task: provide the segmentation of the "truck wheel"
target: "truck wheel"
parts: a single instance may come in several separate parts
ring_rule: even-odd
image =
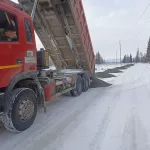
[[[89,88],[89,79],[87,75],[85,73],[82,78],[83,83],[82,90],[84,92],[86,92]]]
[[[70,92],[72,96],[77,96],[81,95],[82,91],[82,80],[81,76],[78,76],[76,82],[76,84],[75,89],[71,90]]]
[[[26,88],[19,88],[14,90],[13,90],[11,94],[11,98],[8,105],[8,109],[5,112],[2,118],[3,123],[6,129],[7,129],[10,131],[16,132],[20,132],[25,130],[29,128],[33,123],[35,119],[37,112],[37,100],[36,95],[33,90]]]

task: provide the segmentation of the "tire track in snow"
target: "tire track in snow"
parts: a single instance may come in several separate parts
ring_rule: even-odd
[[[124,135],[123,133],[123,138],[122,149],[125,150],[137,150],[136,139],[135,123],[135,116],[131,116],[128,120],[125,126]]]
[[[125,126],[123,137],[122,149],[125,150],[149,150],[150,147],[148,145],[148,141],[147,134],[142,123],[138,114],[137,107],[137,102],[136,104],[134,100],[134,102],[133,106],[131,110],[131,115],[127,121],[126,125]],[[136,94],[135,97],[135,101],[136,100],[137,96]]]
[[[131,104],[132,106],[130,114],[131,114],[125,126],[123,137],[123,139],[122,148],[120,149],[127,150],[148,150],[149,148],[148,143],[148,139],[147,134],[145,130],[141,120],[140,119],[139,113],[137,109],[138,109],[139,102],[137,101],[141,100],[142,96],[142,94],[146,94],[145,93],[141,93],[140,89],[143,88],[144,88],[145,92],[147,89],[148,83],[147,84],[143,84],[143,79],[145,79],[145,74],[142,72],[140,72],[139,77],[142,80],[139,80],[139,85],[135,87],[133,86],[129,89],[128,90],[132,91],[134,96],[131,100],[132,104]],[[147,70],[148,71],[146,67],[145,70]],[[147,94],[148,92],[148,91],[146,92]]]
[[[116,97],[120,97],[120,93],[122,92],[118,91],[117,91],[114,97],[111,98],[115,100],[113,101],[111,101],[111,105],[107,110],[98,128],[98,130],[95,136],[90,145],[90,150],[94,150],[96,147],[96,149],[100,149],[100,147],[97,147],[97,143],[99,140],[99,146],[100,144],[103,140],[105,136],[105,134],[109,125],[109,123],[111,119],[111,115],[116,106],[117,102],[117,101],[120,99]]]
[[[89,150],[92,146],[91,140],[92,141],[94,141],[94,139],[97,133],[100,126],[100,124],[104,124],[105,121],[109,118],[109,113],[113,112],[111,111],[116,102],[117,96],[119,96],[120,90],[117,90],[110,95],[108,91],[105,94],[105,96],[98,96],[93,102],[95,103],[91,103],[91,106],[87,108],[76,118],[77,120],[71,125],[67,126],[65,131],[63,131],[63,135],[61,137],[61,134],[58,138],[52,145],[50,144],[46,146],[46,150],[50,150],[48,149],[55,150],[64,150],[75,149],[72,145],[76,145],[76,149],[81,149]],[[77,121],[81,122],[74,129],[74,125],[78,124],[76,122]],[[73,131],[72,133],[68,133],[68,129],[74,130]],[[79,136],[75,141],[74,137],[76,137]],[[105,123],[104,127],[107,126],[106,123]],[[102,131],[104,129],[103,127]],[[99,136],[98,139],[99,141]],[[60,145],[57,144],[59,143]],[[111,100],[110,98],[111,96]],[[99,115],[99,119],[98,117]],[[91,119],[91,123],[90,121]]]

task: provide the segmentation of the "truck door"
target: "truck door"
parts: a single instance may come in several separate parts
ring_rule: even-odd
[[[24,45],[25,51],[26,55],[25,53],[25,58],[24,71],[35,71],[37,66],[35,65],[37,65],[36,52],[36,48],[34,34],[34,29],[33,24],[31,20],[31,18],[24,18],[24,26],[25,32],[24,36],[25,35],[24,39],[25,39]]]
[[[10,81],[17,73],[21,72],[22,68],[23,59],[21,51],[20,43],[19,30],[19,25],[20,23],[18,18],[16,14],[9,12],[0,8],[0,87],[4,87],[7,86]]]

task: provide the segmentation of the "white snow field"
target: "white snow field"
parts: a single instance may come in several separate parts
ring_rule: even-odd
[[[124,66],[126,64],[121,64],[117,63],[119,64],[111,63],[109,64],[103,64],[97,65],[96,63],[95,68],[96,68],[95,72],[103,72],[109,69],[112,69],[118,67]]]
[[[150,80],[150,65],[146,64],[138,64],[132,67],[131,67],[115,78],[110,82],[114,84],[110,87],[104,88],[90,89],[88,92],[84,93],[79,97],[62,97],[57,100],[52,102],[50,106],[47,109],[47,114],[39,113],[34,123],[31,128],[24,132],[18,134],[9,132],[4,129],[0,129],[0,150],[150,150]]]

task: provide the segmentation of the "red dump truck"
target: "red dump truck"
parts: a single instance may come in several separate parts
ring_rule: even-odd
[[[16,132],[20,132],[29,128],[33,123],[36,117],[38,108],[41,107],[46,111],[46,104],[60,95],[70,92],[72,96],[79,96],[82,92],[86,92],[89,88],[91,83],[91,76],[93,75],[95,67],[95,58],[91,40],[82,3],[82,0],[19,0],[19,4],[16,4],[8,0],[0,0],[0,112],[3,123],[6,129]],[[44,49],[37,50],[36,45],[34,32],[36,32],[44,47]],[[49,59],[51,58],[57,70],[51,70],[49,67]]]

